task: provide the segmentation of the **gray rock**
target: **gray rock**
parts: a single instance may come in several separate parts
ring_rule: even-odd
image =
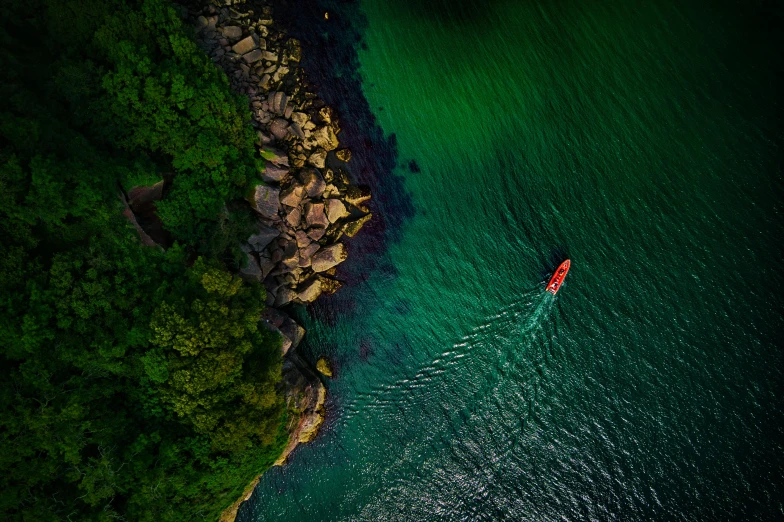
[[[302,129],[298,123],[292,122],[288,129],[291,134],[297,138],[301,139],[301,140],[305,139],[305,135]],[[289,107],[285,110],[288,112],[291,107]]]
[[[286,153],[274,148],[270,147],[265,147],[262,152],[262,156],[268,161],[278,166],[289,166],[289,161],[288,157]]]
[[[321,285],[321,281],[317,278],[313,278],[304,285],[299,291],[297,296],[299,300],[305,303],[309,303],[315,301],[322,292]]]
[[[330,223],[334,223],[340,219],[348,216],[349,214],[344,204],[340,200],[336,199],[325,199],[326,211],[327,217]]]
[[[292,112],[291,116],[291,120],[301,126],[304,126],[306,122],[307,122],[309,118],[307,114],[302,112]]]
[[[308,237],[306,232],[303,230],[298,230],[295,235],[298,248],[300,249],[300,255],[303,248],[304,248],[311,244],[312,240]]]
[[[255,49],[243,55],[243,60],[247,63],[253,63],[261,60],[262,54],[261,50]]]
[[[277,62],[278,60],[278,56],[276,53],[269,51],[264,51],[264,55],[263,56],[264,60],[272,62]]]
[[[301,219],[301,211],[299,207],[294,207],[287,213],[286,217],[286,221],[292,228],[296,228],[300,225]]]
[[[319,227],[326,228],[329,224],[328,219],[324,212],[324,203],[308,203],[305,205],[306,221],[308,227]]]
[[[287,134],[289,125],[287,121],[283,119],[274,119],[270,125],[270,131],[277,139],[282,140]]]
[[[197,18],[197,23],[196,28],[200,31],[204,29],[208,26],[209,23],[206,17],[202,15]]]
[[[317,241],[322,238],[325,234],[326,230],[323,228],[315,228],[308,231],[308,236],[315,241]]]
[[[240,55],[242,55],[258,47],[255,40],[252,36],[248,36],[237,43],[232,47],[232,51]]]
[[[313,144],[318,147],[321,147],[328,151],[336,149],[339,145],[339,141],[335,133],[332,125],[327,125],[314,130],[310,139]]]
[[[266,278],[274,268],[275,265],[269,257],[259,256],[260,266],[262,273],[262,279]]]
[[[323,178],[319,172],[313,169],[305,169],[300,173],[299,178],[308,196],[312,198],[316,198],[321,197],[326,187],[326,184]]]
[[[275,228],[264,225],[260,225],[257,233],[250,236],[247,241],[254,251],[261,252],[276,238],[280,235],[280,232]]]
[[[280,106],[285,96],[284,92],[278,91],[274,93],[270,93],[269,100],[269,104],[272,111],[278,114],[282,114],[283,111],[280,110]]]
[[[293,300],[297,298],[297,293],[287,287],[283,287],[278,290],[274,303],[274,307],[279,307],[285,305],[289,303]]]
[[[326,160],[327,152],[323,150],[319,150],[310,155],[307,162],[317,168],[324,168]]]
[[[321,282],[322,291],[322,295],[330,295],[336,292],[336,291],[343,286],[341,282],[331,278],[325,277],[319,274],[317,276]]]
[[[293,185],[282,191],[280,195],[280,199],[281,203],[287,206],[291,207],[295,207],[299,205],[302,200],[304,196],[304,188],[299,185]]]
[[[246,262],[244,267],[242,267],[239,271],[240,276],[248,280],[260,281],[263,276],[262,271],[256,258],[250,251],[249,247],[243,245],[242,247],[246,254]]]
[[[241,37],[242,31],[240,27],[234,26],[224,26],[221,31],[223,35],[227,38],[232,39],[237,39]]]
[[[266,185],[256,185],[252,203],[255,210],[260,214],[265,217],[272,219],[276,218],[278,210],[280,206],[279,199],[279,195],[280,189]]]
[[[342,228],[343,232],[349,237],[354,237],[359,231],[365,223],[371,219],[373,213],[368,213],[367,215],[363,216],[358,219],[351,221],[345,223]]]
[[[371,193],[369,188],[364,186],[356,187],[358,186],[348,186],[346,189],[345,198],[344,198],[346,202],[359,208],[361,208],[361,204],[367,201],[371,198]]]
[[[311,265],[313,270],[316,272],[324,272],[344,261],[347,257],[347,253],[345,245],[342,243],[337,243],[321,249],[313,256]]]
[[[296,348],[303,339],[306,332],[304,328],[291,319],[289,318],[280,327],[281,333],[292,341],[291,349]]]
[[[285,322],[291,321],[288,315],[281,311],[277,309],[273,308],[265,308],[260,317],[263,320],[277,328],[281,329]]]
[[[314,242],[299,250],[300,255],[299,266],[303,268],[311,266],[311,261],[312,257],[322,246],[318,243]]]
[[[264,89],[265,89],[269,87],[269,83],[271,79],[271,75],[266,73],[260,78],[259,85]]]
[[[284,118],[289,119],[290,119],[291,116],[293,112],[293,107],[286,105],[284,111]]]
[[[262,179],[269,182],[278,182],[287,176],[290,170],[286,167],[279,167],[275,165],[270,162],[265,162],[265,170],[261,174]]]

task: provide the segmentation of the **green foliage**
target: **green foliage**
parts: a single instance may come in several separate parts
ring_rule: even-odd
[[[247,232],[248,217],[229,200],[238,197],[259,168],[244,102],[229,92],[227,80],[194,45],[168,1],[11,0],[0,23],[0,399],[0,517],[4,520],[176,520],[213,519],[240,494],[247,483],[278,457],[286,438],[281,399],[276,389],[281,363],[279,340],[256,325],[265,300],[263,290],[231,276],[222,261],[234,262],[231,251],[238,235]],[[161,177],[174,180],[159,208],[165,226],[180,241],[166,251],[142,246],[135,230],[123,216],[119,190]]]

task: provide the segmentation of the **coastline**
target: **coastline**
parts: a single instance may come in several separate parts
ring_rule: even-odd
[[[370,198],[370,188],[352,184],[344,167],[351,159],[351,150],[341,146],[339,135],[341,130],[336,111],[322,101],[307,80],[300,65],[301,45],[274,20],[272,6],[265,2],[236,0],[223,2],[211,1],[188,5],[188,20],[196,29],[197,43],[226,74],[234,92],[247,96],[252,115],[251,124],[257,131],[257,147],[264,161],[263,179],[248,192],[247,200],[257,215],[257,230],[240,246],[247,259],[239,274],[245,279],[262,283],[267,291],[267,308],[261,318],[261,324],[281,336],[283,361],[282,389],[289,418],[287,423],[288,443],[274,465],[282,466],[299,444],[310,442],[316,437],[325,418],[326,387],[314,367],[299,356],[297,349],[305,335],[305,329],[292,318],[291,307],[311,304],[322,295],[331,295],[343,285],[336,275],[336,267],[349,256],[342,237],[354,237],[373,216],[367,205]],[[242,503],[250,499],[264,469],[220,516],[221,522],[233,522]]]

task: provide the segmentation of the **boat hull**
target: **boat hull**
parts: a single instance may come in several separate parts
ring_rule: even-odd
[[[569,270],[570,266],[570,261],[571,260],[567,259],[557,268],[546,288],[547,292],[556,295],[558,291],[561,287],[564,280]]]

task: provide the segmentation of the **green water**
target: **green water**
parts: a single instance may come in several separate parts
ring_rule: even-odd
[[[367,48],[360,52],[365,94],[384,132],[397,135],[400,174],[417,211],[383,255],[394,270],[373,270],[364,283],[343,289],[354,297],[357,308],[332,322],[310,321],[310,356],[329,355],[338,365],[330,390],[328,427],[315,443],[299,448],[286,467],[267,472],[240,520],[727,520],[784,518],[782,391],[784,364],[781,349],[781,130],[779,126],[780,18],[751,2],[640,2],[500,1],[491,3],[363,0]],[[543,293],[545,279],[567,255],[573,266],[557,298]]]

